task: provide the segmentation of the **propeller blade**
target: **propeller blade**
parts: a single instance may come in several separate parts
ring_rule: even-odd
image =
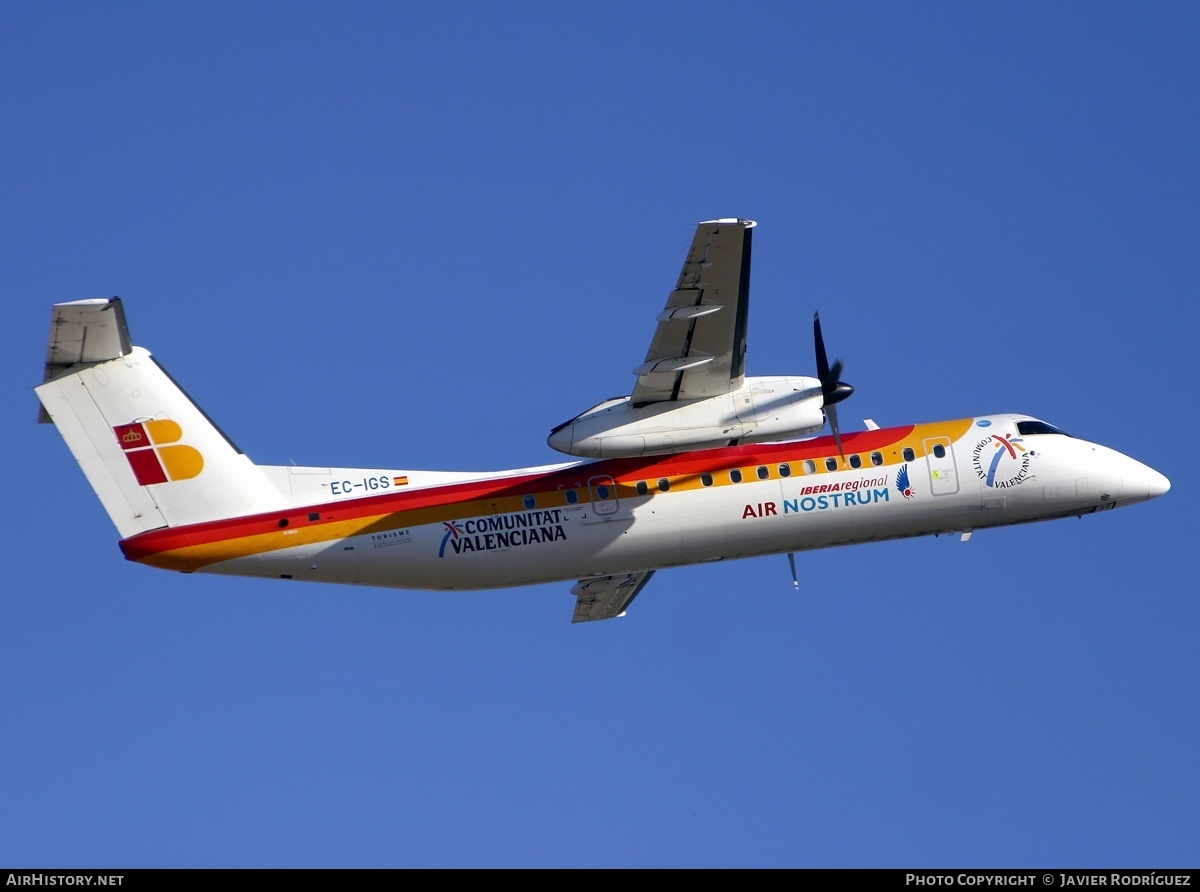
[[[825,411],[840,455],[845,460],[845,454],[841,439],[837,416],[836,405],[830,404],[825,407]]]
[[[823,407],[841,457],[845,458],[835,406],[853,393],[855,388],[840,380],[844,365],[840,358],[835,362],[832,369],[829,365],[819,319],[819,313],[814,313],[814,337],[818,378],[821,386]]]
[[[814,340],[816,349],[817,377],[821,381],[823,389],[828,378],[830,371],[820,325],[818,313],[814,313]]]
[[[841,444],[841,431],[838,426],[838,410],[836,405],[854,392],[854,387],[841,380],[841,370],[845,367],[840,359],[833,364],[833,370],[829,366],[829,358],[824,349],[824,338],[821,333],[821,313],[812,313],[812,339],[815,343],[817,355],[817,378],[821,383],[821,403],[833,434],[834,441],[838,446],[838,452],[845,461],[846,451]]]
[[[821,384],[825,404],[839,402],[854,392],[851,386],[841,382],[840,377],[844,367],[843,361],[839,358],[831,368],[828,361],[819,319],[819,314],[814,313],[814,334],[818,379]]]

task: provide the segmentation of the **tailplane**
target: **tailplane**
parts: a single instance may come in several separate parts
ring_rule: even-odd
[[[216,426],[144,349],[131,343],[120,298],[83,300],[54,306],[44,383],[34,389],[43,405],[39,420],[54,422],[123,539],[153,529],[257,513],[284,507],[288,502],[269,480]]]

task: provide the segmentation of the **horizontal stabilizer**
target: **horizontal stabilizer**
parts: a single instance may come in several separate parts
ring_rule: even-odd
[[[106,361],[126,355],[133,349],[120,297],[92,299],[56,304],[53,309],[44,380],[48,380],[73,365]]]
[[[76,365],[107,361],[131,353],[132,345],[120,297],[74,301],[54,305],[43,382],[48,381]],[[38,422],[50,423],[51,419],[43,406],[39,413]]]

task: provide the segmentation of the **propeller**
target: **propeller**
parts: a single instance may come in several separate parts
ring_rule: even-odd
[[[818,377],[821,385],[824,409],[841,456],[845,457],[838,424],[836,405],[851,395],[855,391],[852,386],[840,380],[844,364],[840,358],[830,367],[828,362],[818,313],[814,313],[814,336]]]

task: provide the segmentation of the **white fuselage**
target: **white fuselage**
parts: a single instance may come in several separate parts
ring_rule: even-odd
[[[460,590],[524,585],[897,538],[956,532],[1089,513],[1146,500],[1167,491],[1166,478],[1139,462],[1103,446],[1057,433],[1019,434],[1016,424],[1032,422],[1027,416],[997,416],[844,435],[847,458],[840,458],[831,438],[710,450],[649,459],[587,462],[510,472],[494,477],[448,477],[451,482],[422,485],[418,472],[369,472],[395,481],[410,474],[413,482],[392,496],[364,495],[362,487],[344,485],[357,473],[314,468],[313,492],[325,495],[296,506],[290,526],[276,530],[271,516],[262,518],[264,531],[245,523],[237,535],[209,533],[204,558],[191,567],[159,557],[146,563],[220,573],[421,589]],[[162,554],[191,554],[163,547]]]

